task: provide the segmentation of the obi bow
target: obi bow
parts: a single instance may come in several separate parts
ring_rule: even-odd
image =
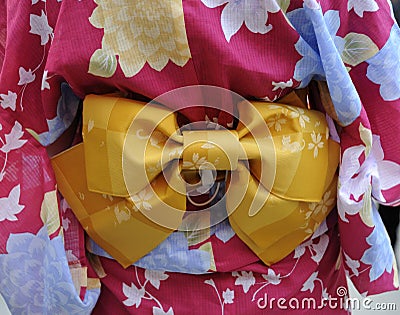
[[[336,193],[336,172],[339,156],[339,145],[329,138],[329,130],[324,114],[304,108],[277,103],[255,102],[242,102],[237,105],[238,123],[235,130],[182,130],[178,125],[176,113],[162,106],[111,96],[90,95],[85,98],[83,112],[83,142],[60,154],[52,159],[58,187],[83,227],[93,240],[125,267],[130,265],[148,253],[181,226],[185,213],[189,183],[182,178],[183,173],[202,171],[229,171],[230,179],[226,186],[226,207],[230,223],[237,236],[266,264],[270,265],[282,259],[295,249],[301,242],[310,237],[334,206]]]

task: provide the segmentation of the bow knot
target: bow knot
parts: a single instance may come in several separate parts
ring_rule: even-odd
[[[182,168],[187,170],[200,169],[225,170],[236,170],[238,164],[239,158],[244,158],[244,153],[239,141],[238,135],[236,131],[226,130],[195,130],[191,131],[183,131],[183,152],[182,156],[183,160]]]
[[[310,237],[334,206],[334,202],[326,198],[336,195],[336,173],[339,157],[339,145],[330,139],[328,126],[323,113],[285,104],[244,101],[238,104],[238,125],[236,130],[188,130],[180,132],[175,113],[164,107],[116,97],[90,95],[84,100],[83,117],[83,143],[55,157],[52,161],[59,188],[84,228],[93,239],[124,266],[128,266],[146,254],[172,233],[180,227],[185,212],[188,183],[182,179],[181,171],[199,170],[204,173],[201,180],[210,185],[210,170],[226,170],[231,174],[226,193],[226,206],[230,222],[235,232],[265,263],[269,265],[282,259],[304,240]],[[132,244],[131,239],[141,239]]]

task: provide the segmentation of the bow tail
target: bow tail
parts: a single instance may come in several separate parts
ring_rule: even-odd
[[[289,255],[297,246],[310,237],[323,221],[335,205],[336,187],[336,180],[332,181],[326,192],[326,196],[332,196],[331,199],[324,199],[319,202],[304,202],[282,198],[266,190],[250,173],[245,167],[241,166],[237,171],[237,175],[233,176],[227,193],[227,207],[230,214],[229,218],[231,226],[240,239],[266,264],[270,266]]]
[[[51,159],[59,189],[82,226],[91,238],[120,263],[125,268],[147,254],[171,234],[181,224],[186,204],[186,199],[184,195],[178,194],[170,188],[163,177],[156,178],[158,188],[156,192],[152,188],[152,183],[137,194],[128,198],[117,197],[93,192],[88,190],[86,175],[83,144],[80,144]],[[166,209],[166,204],[175,210],[172,215]],[[151,217],[151,213],[157,213],[156,219]]]

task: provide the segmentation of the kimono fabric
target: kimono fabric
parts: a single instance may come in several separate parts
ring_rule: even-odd
[[[348,314],[346,276],[350,278],[360,293],[368,295],[399,289],[397,268],[390,242],[377,210],[378,204],[400,205],[400,31],[388,2],[381,0],[354,1],[278,0],[242,1],[220,0],[83,1],[73,0],[21,1],[11,0],[0,4],[3,13],[0,17],[0,290],[12,314],[282,314]],[[269,207],[262,219],[253,221],[246,216],[251,204],[230,213],[232,199],[244,189],[235,188],[235,170],[251,173],[249,181],[266,183],[257,163],[249,158],[247,167],[242,167],[243,160],[233,147],[253,148],[252,143],[268,138],[280,153],[276,155],[276,176],[267,190],[270,196],[261,198]],[[147,140],[148,148],[135,141],[131,147],[132,162],[148,166],[144,173],[135,166],[130,173],[136,188],[129,195],[120,187],[123,161],[120,147],[113,145],[125,139],[136,106],[151,108],[154,99],[163,110],[173,112],[166,124],[154,124],[154,133],[149,133],[145,123],[134,133]],[[146,182],[181,211],[176,222],[163,230],[156,225],[149,225],[141,215],[155,206],[153,195],[143,188],[143,174],[152,179]],[[166,185],[160,187],[159,168],[175,169],[169,166],[174,160],[187,170],[186,184],[199,183],[197,196],[170,195]],[[197,89],[187,97],[195,106],[184,108],[180,102],[165,102],[164,95],[188,87],[211,87],[230,91],[234,96],[228,100],[222,97],[216,106],[205,106],[212,96]],[[241,122],[253,107],[240,105],[235,96],[255,106],[270,137],[263,133],[248,139],[243,130],[253,130]],[[209,150],[217,170],[201,169],[203,149],[211,149],[210,138],[228,153],[228,164],[218,150]],[[270,164],[269,146],[259,146],[258,151],[245,150],[247,155]],[[289,208],[271,200],[284,195],[297,221],[283,221]],[[200,127],[193,138],[187,130],[174,136],[175,131],[189,123]],[[124,107],[103,106],[102,99],[121,99]],[[171,159],[166,162],[157,153],[161,147]],[[300,167],[292,169],[279,167],[298,163]],[[66,154],[76,154],[74,158],[63,160]],[[173,138],[173,149],[168,145],[167,138]],[[88,219],[82,218],[82,213],[94,214]],[[301,184],[291,190],[291,181]],[[128,221],[137,224],[124,229]],[[210,206],[217,212],[204,212]]]

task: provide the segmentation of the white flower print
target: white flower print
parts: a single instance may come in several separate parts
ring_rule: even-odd
[[[340,217],[343,221],[347,222],[346,213],[354,215],[360,211],[364,202],[361,197],[370,190],[374,198],[385,204],[386,200],[382,194],[382,190],[387,190],[400,184],[400,165],[392,161],[384,160],[384,153],[380,141],[380,137],[376,135],[372,135],[371,131],[360,124],[359,128],[360,136],[364,144],[347,148],[343,154],[341,167],[339,173],[339,179],[340,183],[338,193],[338,209]],[[365,159],[361,165],[359,159],[364,153]],[[364,222],[366,220],[362,215]]]
[[[123,301],[123,304],[127,306],[131,306],[135,305],[137,309],[140,306],[142,298],[144,297],[145,291],[144,287],[139,288],[138,289],[134,283],[131,283],[131,286],[129,286],[124,283],[122,285],[122,289],[124,294],[127,298],[127,299]]]
[[[242,285],[244,293],[246,293],[249,291],[250,287],[254,285],[255,283],[255,278],[253,275],[252,271],[248,272],[244,271],[240,272],[233,272],[232,275],[238,278],[235,281],[235,285]]]
[[[308,144],[308,149],[310,150],[314,150],[313,154],[314,158],[316,158],[318,157],[319,149],[322,149],[324,145],[324,142],[322,141],[322,137],[320,133],[316,134],[314,130],[311,135],[312,141],[312,142]]]
[[[354,11],[359,17],[363,17],[364,12],[374,12],[378,10],[379,8],[375,0],[348,0],[348,11],[351,11],[351,9],[354,9]]]
[[[222,294],[224,301],[225,304],[231,304],[233,303],[234,295],[234,291],[229,289],[228,287]]]
[[[9,108],[14,111],[15,111],[16,107],[17,94],[9,90],[7,94],[0,94],[0,104],[3,109],[5,109]]]
[[[268,128],[269,126],[270,128],[274,127],[275,131],[277,131],[278,132],[282,130],[282,125],[283,125],[288,121],[284,118],[282,118],[281,114],[276,114],[275,117],[271,118],[270,117],[267,121]]]
[[[266,34],[272,29],[272,25],[267,24],[268,12],[274,13],[278,12],[280,8],[275,0],[202,0],[203,4],[210,8],[215,8],[226,3],[221,15],[221,24],[226,40],[229,42],[234,34],[236,34],[244,23],[249,30],[254,33]]]
[[[148,210],[148,211],[152,209],[152,205],[148,202],[153,196],[153,193],[151,189],[146,188],[142,190],[139,193],[132,196],[131,199],[137,209],[142,210]]]
[[[224,291],[222,293],[222,300],[221,297],[220,293],[218,290],[213,279],[207,279],[209,280],[205,280],[204,283],[209,285],[214,288],[215,293],[216,292],[221,308],[221,314],[223,315],[224,313],[224,308],[226,304],[233,304],[234,302],[234,290],[232,290],[228,288]]]

